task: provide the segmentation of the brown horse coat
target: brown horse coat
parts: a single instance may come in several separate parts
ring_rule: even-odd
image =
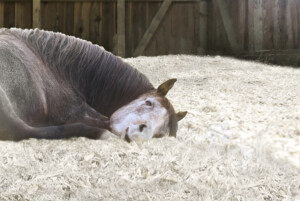
[[[154,90],[153,86],[145,76],[132,67],[102,48],[89,42],[62,34],[38,30],[13,29],[0,29],[0,140],[19,140],[32,137],[39,138],[57,139],[78,136],[83,136],[91,138],[98,138],[101,134],[103,129],[107,129],[109,123],[108,119],[114,111],[145,93]]]

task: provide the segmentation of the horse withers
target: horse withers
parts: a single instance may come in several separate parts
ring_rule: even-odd
[[[59,33],[49,32],[36,29],[32,30],[13,29],[0,29],[0,140],[19,140],[31,138],[58,139],[83,136],[94,139],[101,138],[103,131],[108,130],[128,141],[139,139],[150,139],[154,137],[162,137],[168,133],[172,136],[176,136],[177,122],[185,116],[186,112],[175,113],[173,107],[165,96],[176,80],[172,79],[167,81],[155,89],[146,76],[117,57],[106,51],[101,47],[80,39]]]

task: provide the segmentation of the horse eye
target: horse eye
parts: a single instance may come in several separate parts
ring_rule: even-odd
[[[148,100],[144,103],[148,106],[152,106],[152,102]]]

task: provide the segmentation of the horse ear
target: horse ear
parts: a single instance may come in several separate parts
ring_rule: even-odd
[[[176,117],[177,121],[180,121],[181,120],[186,116],[187,112],[188,111],[183,111],[185,112],[180,112],[176,113]]]
[[[168,80],[160,85],[157,90],[157,92],[160,96],[164,97],[173,86],[174,84],[177,80],[178,79],[171,79],[169,80]]]

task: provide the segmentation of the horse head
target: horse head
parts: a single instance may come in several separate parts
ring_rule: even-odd
[[[170,79],[162,84],[155,90],[144,94],[139,97],[128,104],[122,107],[113,113],[111,117],[110,122],[111,131],[115,134],[119,136],[129,142],[136,140],[148,140],[152,138],[157,138],[162,137],[168,135],[176,137],[177,127],[177,122],[184,118],[188,112],[180,112],[176,113],[172,105],[166,97],[167,93],[173,86],[177,79]]]

